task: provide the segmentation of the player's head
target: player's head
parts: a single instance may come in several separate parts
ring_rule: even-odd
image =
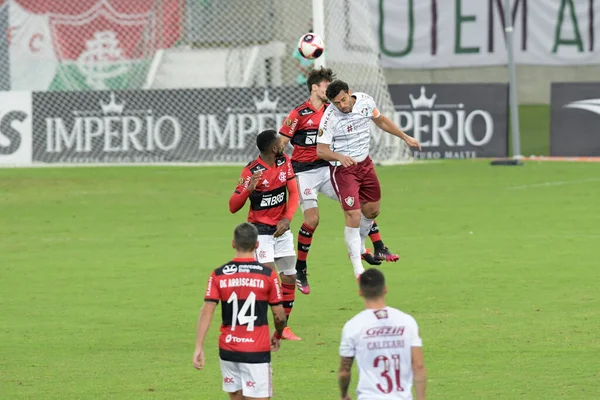
[[[352,92],[346,82],[340,80],[336,80],[329,84],[326,91],[326,95],[330,102],[334,104],[336,108],[345,113],[350,113],[353,107]]]
[[[232,244],[234,249],[235,249],[239,252],[253,252],[258,246],[258,232],[257,228],[253,225],[249,223],[245,222],[238,225],[234,230],[234,238]]]
[[[282,140],[280,135],[274,130],[265,130],[260,132],[256,140],[257,146],[262,155],[269,155],[274,154],[276,157],[280,157],[284,155],[285,147]]]
[[[374,268],[370,268],[365,271],[360,275],[359,282],[360,295],[367,300],[375,300],[384,297],[387,292],[384,275],[380,270]]]
[[[324,102],[328,102],[326,91],[329,84],[334,81],[335,75],[331,69],[322,67],[319,69],[315,69],[311,70],[307,77],[307,86],[310,94],[318,96],[320,100]]]

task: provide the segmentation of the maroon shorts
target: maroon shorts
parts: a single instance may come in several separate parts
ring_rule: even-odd
[[[379,181],[374,168],[371,158],[367,157],[365,160],[351,167],[335,166],[330,166],[331,179],[333,187],[344,210],[351,210],[360,209],[362,203],[379,201],[381,197],[381,191]]]

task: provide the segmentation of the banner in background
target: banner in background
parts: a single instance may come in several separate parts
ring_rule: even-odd
[[[382,66],[386,68],[413,68],[426,69],[456,67],[470,67],[496,65],[506,65],[507,59],[504,32],[506,18],[510,13],[514,26],[514,41],[515,63],[535,65],[577,65],[600,64],[600,24],[600,1],[588,0],[512,0],[513,7],[509,14],[504,8],[505,0],[368,0],[371,12],[371,20],[379,39]]]
[[[414,159],[497,157],[508,156],[508,84],[431,84],[429,85],[390,85],[389,88],[395,109],[394,122],[405,132],[420,141],[423,151],[413,150]]]
[[[0,92],[0,165],[27,165],[32,163],[32,97],[31,92]]]
[[[87,89],[102,90],[114,88],[124,89],[141,87],[148,67],[157,48],[173,45],[179,35],[179,28],[177,12],[178,0],[169,0],[157,3],[152,0],[123,1],[119,0],[81,0],[66,2],[62,0],[6,0],[9,26],[8,35],[10,47],[11,90],[82,90]],[[157,15],[159,11],[162,18],[160,22]],[[158,24],[167,29],[159,30]]]
[[[551,97],[550,156],[600,156],[600,83],[553,83],[551,87]]]
[[[180,162],[235,163],[247,162],[257,155],[255,137],[263,129],[279,129],[288,112],[306,97],[305,87],[287,88],[245,88],[117,91],[33,92],[33,127],[35,134],[33,145],[33,161],[39,163],[159,163]],[[248,106],[241,108],[232,108],[230,99],[235,97]]]

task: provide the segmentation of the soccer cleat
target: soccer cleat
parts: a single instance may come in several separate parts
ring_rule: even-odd
[[[395,254],[392,254],[387,247],[384,247],[379,249],[375,249],[375,257],[377,260],[391,262],[395,262],[399,260],[399,256]]]
[[[284,340],[297,341],[301,341],[302,339],[294,334],[289,327],[285,327],[282,333],[282,339]]]
[[[374,256],[370,251],[371,250],[367,249],[366,252],[361,255],[361,258],[369,264],[372,265],[380,265],[381,263],[381,261]]]
[[[307,275],[306,268],[303,269],[298,271],[297,269],[296,274],[296,284],[298,289],[302,294],[307,295],[310,293],[310,287],[307,279]]]

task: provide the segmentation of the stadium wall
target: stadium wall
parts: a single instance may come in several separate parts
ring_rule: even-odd
[[[550,104],[550,91],[552,82],[573,82],[600,81],[600,65],[582,66],[562,66],[558,67],[542,66],[518,65],[517,70],[517,81],[519,104]],[[471,68],[455,68],[422,70],[404,69],[384,69],[385,74],[388,84],[417,83],[503,83],[508,81],[508,72],[506,67],[478,67]]]

